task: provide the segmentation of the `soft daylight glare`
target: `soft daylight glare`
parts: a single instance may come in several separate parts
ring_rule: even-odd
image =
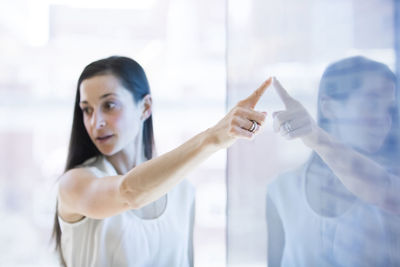
[[[66,159],[76,84],[79,74],[88,62],[112,55],[123,55],[134,58],[143,66],[148,76],[153,97],[153,117],[158,155],[167,152],[219,120],[225,112],[225,3],[210,1],[153,0],[145,1],[85,1],[43,0],[9,1],[2,1],[0,13],[0,54],[2,59],[0,65],[0,129],[2,150],[0,168],[0,216],[2,220],[0,234],[0,266],[56,266],[56,258],[50,240],[55,205],[56,183],[58,177],[62,174]],[[225,210],[226,200],[225,177],[225,153],[221,152],[212,157],[187,178],[196,186],[195,266],[223,266],[225,262]]]
[[[400,198],[400,171],[398,166],[400,139],[398,76],[400,72],[400,0],[234,0],[222,1],[202,0],[3,0],[0,15],[0,226],[0,266],[57,266],[57,259],[50,241],[56,202],[57,180],[64,171],[72,122],[73,106],[78,76],[89,62],[113,55],[126,56],[137,60],[146,71],[152,94],[156,151],[158,155],[168,152],[193,136],[218,122],[223,115],[270,76],[277,77],[254,109],[267,112],[264,131],[252,141],[239,141],[227,151],[219,151],[186,178],[196,187],[196,209],[194,236],[194,262],[196,267],[327,266],[400,266]]]

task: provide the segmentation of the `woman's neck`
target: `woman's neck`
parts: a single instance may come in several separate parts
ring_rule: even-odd
[[[128,172],[136,166],[139,155],[137,149],[136,141],[134,141],[128,145],[120,151],[115,154],[111,156],[106,156],[106,158],[112,165],[118,174],[120,175],[124,174]]]

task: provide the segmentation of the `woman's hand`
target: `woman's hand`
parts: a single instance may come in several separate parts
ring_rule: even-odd
[[[238,138],[251,139],[259,133],[260,129],[264,124],[266,116],[266,112],[259,112],[254,110],[257,103],[266,90],[270,85],[273,78],[269,78],[256,90],[248,97],[238,102],[236,106],[232,108],[228,114],[213,127],[208,130],[212,142],[220,148],[226,148],[233,144]]]
[[[313,119],[306,110],[301,103],[289,95],[276,78],[273,78],[273,84],[280,98],[285,106],[286,110],[274,112],[273,115],[273,127],[275,132],[279,132],[281,136],[289,140],[296,138],[301,138],[304,143],[308,146],[311,147],[314,143],[318,141],[318,129],[320,129]]]

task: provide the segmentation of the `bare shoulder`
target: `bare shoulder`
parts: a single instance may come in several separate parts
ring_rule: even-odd
[[[91,182],[92,180],[97,178],[96,174],[93,169],[95,167],[81,167],[79,168],[75,168],[70,170],[66,172],[60,177],[59,184],[59,194],[62,193],[71,193],[74,191],[82,189],[82,186],[84,186]]]
[[[66,172],[61,176],[59,181],[58,196],[58,210],[59,214],[65,221],[72,222],[80,220],[83,216],[81,214],[77,213],[75,208],[76,202],[93,181],[97,178],[94,171],[93,172],[93,167],[81,167],[72,169]]]
[[[109,176],[99,168],[95,166],[85,166],[72,169],[63,174],[59,181],[58,198],[58,210],[61,217],[69,222],[74,222],[84,217],[88,217],[96,219],[101,219],[113,216],[122,212],[130,208],[120,194],[120,183],[124,176],[116,175]]]

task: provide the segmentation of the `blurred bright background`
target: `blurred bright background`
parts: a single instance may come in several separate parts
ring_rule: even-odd
[[[195,134],[213,125],[239,100],[248,94],[270,75],[276,75],[294,96],[302,102],[312,115],[316,115],[316,98],[319,79],[326,66],[333,61],[346,57],[360,54],[385,63],[394,71],[398,70],[398,19],[399,1],[395,0],[248,0],[204,1],[186,0],[116,0],[112,1],[76,0],[2,0],[0,16],[0,266],[58,266],[50,238],[55,206],[55,183],[64,168],[72,119],[72,111],[78,76],[85,66],[94,60],[114,55],[122,55],[134,58],[143,66],[148,76],[153,96],[155,133],[158,155],[169,151]],[[308,156],[309,152],[299,140],[289,143],[273,134],[270,117],[264,134],[251,143],[238,142],[226,155],[225,151],[218,152],[187,178],[196,186],[195,266],[266,266],[265,197],[267,185],[278,173],[301,164]],[[283,107],[274,92],[268,93],[257,108],[270,112]]]
[[[174,148],[195,134],[206,129],[219,120],[225,112],[226,77],[225,62],[225,1],[151,0],[144,1],[134,0],[95,1],[89,0],[4,0],[0,12],[0,206],[0,266],[57,266],[50,239],[55,203],[55,183],[65,164],[77,79],[84,67],[92,61],[113,55],[122,55],[134,58],[143,66],[148,76],[153,96],[155,133],[157,152],[161,154]],[[188,177],[197,188],[195,244],[196,266],[223,266],[225,262],[225,209],[226,201],[225,178],[225,167],[226,151],[220,151]]]

